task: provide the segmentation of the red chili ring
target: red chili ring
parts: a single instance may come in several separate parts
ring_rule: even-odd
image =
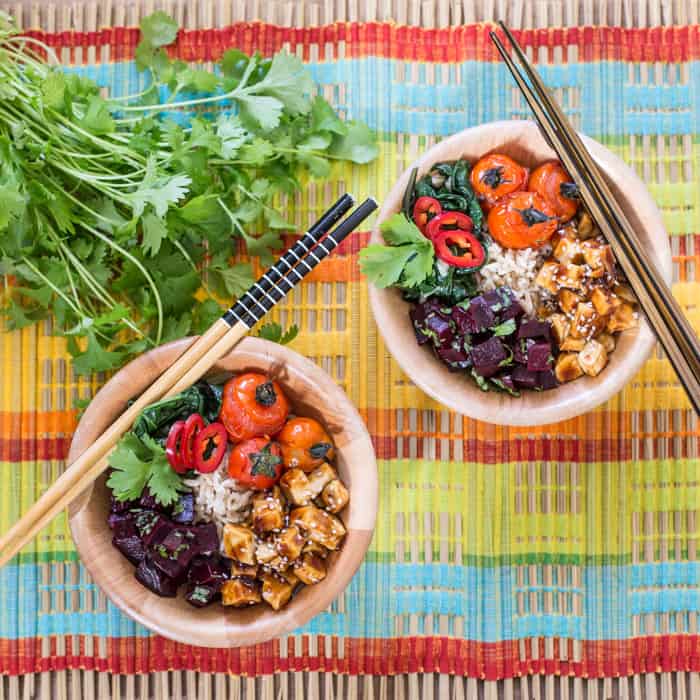
[[[204,422],[202,417],[199,413],[194,413],[189,416],[185,422],[184,432],[181,440],[180,453],[182,463],[188,468],[194,468],[194,444],[196,439],[196,435],[204,428]]]
[[[201,473],[210,473],[216,470],[221,463],[227,448],[228,438],[228,434],[223,424],[216,422],[210,424],[197,433],[194,444],[194,468]],[[208,457],[205,457],[210,441],[214,442],[214,447]]]
[[[183,473],[187,471],[187,467],[182,461],[181,455],[182,435],[185,425],[185,421],[180,420],[173,423],[166,439],[165,450],[166,457],[171,467],[178,473]]]

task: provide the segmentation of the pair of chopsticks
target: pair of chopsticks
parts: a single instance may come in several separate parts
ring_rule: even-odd
[[[503,22],[498,22],[524,70],[524,76],[494,31],[490,36],[529,105],[544,136],[578,187],[582,199],[592,217],[608,241],[639,302],[640,306],[676,372],[697,414],[700,415],[700,341],[668,287],[660,276],[654,264],[609,188],[599,168],[561,108],[551,96],[539,75],[512,34]]]
[[[367,199],[329,233],[330,229],[353,207],[354,199],[346,194],[339,199],[277,262],[268,269],[234,305],[201,336],[124,411],[108,430],[77,458],[0,540],[0,566],[4,565],[96,479],[107,468],[109,454],[122,435],[129,430],[142,409],[165,396],[171,396],[194,384],[222,357],[229,352],[266,313],[300,282],[378,207],[373,198]]]

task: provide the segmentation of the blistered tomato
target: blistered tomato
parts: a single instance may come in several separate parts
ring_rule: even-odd
[[[331,438],[318,421],[310,418],[293,418],[288,421],[276,438],[280,445],[284,464],[290,468],[298,468],[308,472],[319,466],[325,461],[332,460],[334,456],[334,450]]]

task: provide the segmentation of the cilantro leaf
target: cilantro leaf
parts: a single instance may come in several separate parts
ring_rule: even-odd
[[[220,152],[221,157],[227,159],[231,159],[245,142],[247,138],[247,133],[237,116],[229,116],[221,114],[217,119],[216,124],[216,134],[221,141]]]
[[[258,95],[264,94],[276,98],[292,115],[309,113],[311,104],[307,96],[313,88],[313,82],[310,75],[298,57],[285,51],[279,51],[273,58],[269,71],[263,80],[255,84],[249,89]]]
[[[167,46],[177,39],[178,23],[163,11],[157,11],[142,19],[140,25],[142,41],[153,47]]]
[[[162,219],[148,211],[142,218],[142,246],[147,255],[154,256],[160,249],[162,242],[167,238],[168,232],[167,226]]]
[[[376,141],[376,135],[363,122],[352,121],[346,123],[347,130],[345,134],[336,136],[329,150],[331,155],[360,164],[365,164],[375,159],[378,155],[379,151]]]
[[[215,291],[221,296],[228,296],[239,297],[248,290],[254,281],[252,265],[249,263],[239,263],[231,265],[224,264],[215,267],[211,265],[209,269],[210,277],[210,282],[216,285]]]
[[[21,192],[17,182],[8,180],[4,182],[0,182],[0,230],[5,228],[9,224],[11,220],[19,218],[23,212],[26,206],[25,197]]]
[[[388,245],[398,246],[409,243],[419,244],[430,243],[430,241],[425,237],[414,223],[401,214],[396,213],[381,224],[380,229],[382,236]]]
[[[98,96],[92,96],[89,101],[87,110],[83,118],[80,123],[83,128],[95,134],[104,134],[113,132],[115,129],[115,123],[108,109],[105,101]]]
[[[359,252],[359,263],[361,272],[376,286],[382,288],[392,286],[398,282],[408,261],[415,255],[415,251],[410,245],[393,247],[377,244],[370,244]]]
[[[187,490],[180,476],[173,470],[164,453],[156,455],[150,463],[149,475],[147,484],[156,501],[162,505],[167,506],[177,502],[179,498],[179,493]]]
[[[124,196],[130,202],[135,216],[141,216],[147,204],[151,204],[159,217],[164,217],[170,204],[177,202],[185,196],[192,181],[190,177],[182,174],[159,178],[155,173],[155,159],[150,159],[147,166],[148,172],[135,192]]]
[[[242,116],[248,119],[258,123],[263,130],[270,130],[274,129],[279,125],[284,106],[281,101],[273,97],[269,96],[247,95],[243,94],[235,97],[239,102]]]
[[[276,322],[270,322],[261,326],[258,332],[258,337],[274,342],[285,345],[293,341],[297,336],[299,332],[298,326],[295,323],[283,332],[281,325]]]
[[[122,352],[107,350],[99,341],[96,336],[94,329],[91,327],[85,330],[87,337],[87,345],[84,351],[74,355],[72,365],[76,373],[84,375],[94,372],[105,371],[113,369],[119,366],[124,356]]]
[[[314,133],[321,132],[331,132],[344,137],[348,131],[348,127],[337,115],[329,103],[324,98],[319,95],[314,98],[311,108],[311,128]]]

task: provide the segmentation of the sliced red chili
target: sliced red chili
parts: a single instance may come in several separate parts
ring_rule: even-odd
[[[171,427],[166,440],[165,449],[166,457],[173,470],[179,473],[184,473],[188,467],[183,463],[182,459],[181,450],[183,433],[185,426],[185,421],[180,420],[173,423]]]
[[[210,473],[216,470],[221,463],[227,448],[228,434],[223,424],[216,422],[208,425],[198,432],[195,438],[194,447],[194,466],[197,471],[201,473]]]
[[[194,443],[197,435],[204,427],[204,422],[202,417],[199,413],[194,413],[189,416],[186,421],[181,441],[180,455],[183,463],[187,468],[194,468]]]
[[[473,221],[469,216],[461,212],[450,211],[443,212],[431,220],[427,227],[427,235],[432,241],[436,235],[442,231],[460,230],[469,232],[473,231]]]
[[[483,246],[471,232],[458,230],[443,230],[436,234],[432,239],[437,257],[452,266],[476,270],[482,266],[485,260],[485,251]]]
[[[431,220],[442,213],[442,206],[438,200],[429,196],[421,196],[415,202],[413,210],[413,220],[422,233],[426,234],[426,228]]]

